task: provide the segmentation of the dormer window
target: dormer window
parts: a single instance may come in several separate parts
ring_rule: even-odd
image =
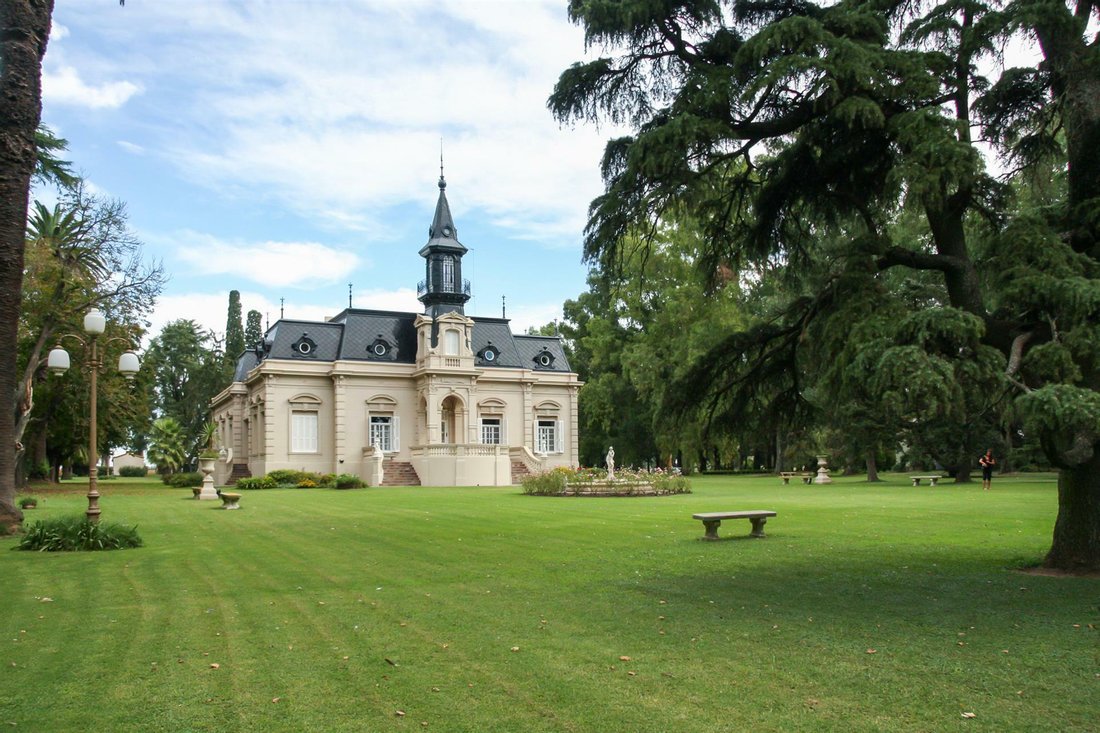
[[[500,354],[499,350],[490,341],[487,346],[478,354],[479,358],[485,363],[491,364],[496,362]]]
[[[390,359],[393,355],[393,345],[380,334],[367,348],[367,352],[368,358],[377,359]]]
[[[302,337],[292,345],[292,349],[295,355],[313,358],[315,354],[317,346],[315,342],[309,338],[307,334],[303,333]]]
[[[444,335],[444,351],[445,355],[455,356],[459,354],[461,337],[458,331],[453,329],[448,329]]]
[[[547,349],[543,349],[533,358],[537,368],[542,368],[544,369],[553,367],[554,357]]]

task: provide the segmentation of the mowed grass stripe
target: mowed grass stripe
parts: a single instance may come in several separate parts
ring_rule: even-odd
[[[146,549],[59,559],[0,552],[14,595],[0,600],[5,632],[49,606],[32,599],[46,587],[72,609],[65,628],[50,626],[11,647],[31,657],[49,645],[77,650],[28,676],[18,667],[0,671],[0,723],[11,720],[22,730],[399,730],[428,722],[430,730],[639,730],[885,730],[1089,730],[1094,715],[1096,580],[1018,576],[1013,564],[1039,560],[1048,543],[1056,501],[1051,481],[994,481],[994,493],[948,485],[915,488],[896,475],[884,486],[843,479],[830,486],[782,486],[775,477],[700,480],[689,496],[621,499],[563,499],[520,496],[516,489],[397,488],[345,492],[281,490],[245,493],[241,512],[224,512],[166,489],[111,486],[103,501],[106,518],[140,525]],[[766,541],[747,540],[748,522],[723,522],[721,543],[704,543],[692,512],[741,508],[776,508]],[[130,636],[95,640],[90,618],[127,622]],[[44,513],[81,510],[82,496],[49,495]],[[40,691],[72,701],[55,708],[38,703]],[[92,692],[103,679],[117,689],[107,699]],[[979,717],[965,722],[959,712],[973,708]],[[721,722],[704,711],[721,709]]]

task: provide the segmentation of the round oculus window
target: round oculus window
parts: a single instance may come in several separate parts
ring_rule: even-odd
[[[496,352],[491,349],[486,349],[483,354],[483,359],[488,362],[494,361],[496,357]]]
[[[548,366],[551,364],[552,360],[551,356],[546,353],[541,353],[538,358],[538,363],[543,366]]]
[[[378,356],[383,356],[388,352],[387,346],[383,343],[376,343],[373,347],[373,353]]]
[[[303,341],[298,343],[298,350],[300,354],[306,355],[312,352],[312,345],[307,341]]]

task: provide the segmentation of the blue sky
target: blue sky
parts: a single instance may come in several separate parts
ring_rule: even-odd
[[[448,198],[461,241],[470,249],[463,266],[474,292],[467,314],[499,316],[504,295],[515,331],[559,317],[561,304],[584,290],[586,269],[581,262],[581,239],[588,204],[601,190],[598,167],[603,142],[615,131],[587,126],[560,128],[544,105],[561,70],[585,57],[582,30],[567,21],[565,0],[340,1],[274,0],[130,0],[123,8],[110,1],[58,0],[43,75],[43,122],[70,142],[69,157],[97,193],[123,200],[148,256],[162,260],[170,279],[155,309],[151,331],[176,318],[190,318],[219,333],[224,332],[228,290],[241,290],[243,309],[258,309],[274,323],[283,297],[287,318],[322,319],[346,307],[352,282],[355,307],[419,311],[415,287],[425,274],[418,250],[425,242],[436,200],[442,137]]]

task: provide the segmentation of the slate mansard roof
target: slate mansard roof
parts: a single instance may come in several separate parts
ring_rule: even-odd
[[[415,364],[417,341],[415,322],[418,314],[412,313],[347,308],[329,321],[323,322],[282,319],[268,329],[260,348],[246,350],[239,358],[233,381],[244,381],[250,371],[267,359],[327,362],[341,360],[404,364]],[[474,322],[471,345],[478,368],[524,368],[540,371],[568,373],[572,371],[559,337],[513,335],[507,319],[471,317]],[[485,357],[488,351],[494,352],[491,359]]]

